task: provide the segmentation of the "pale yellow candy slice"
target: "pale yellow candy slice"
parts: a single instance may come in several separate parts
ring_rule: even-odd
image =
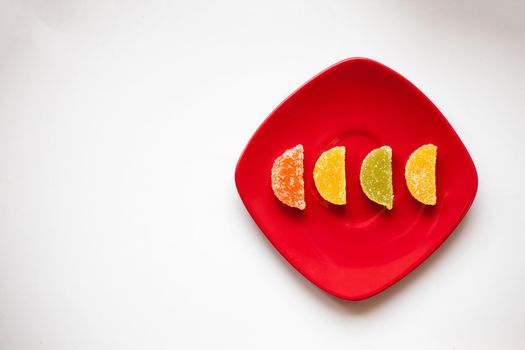
[[[436,205],[436,178],[435,174],[436,168],[437,146],[432,144],[428,144],[420,147],[411,154],[406,164],[405,171],[405,177],[408,188],[413,197],[423,204],[430,205]]]

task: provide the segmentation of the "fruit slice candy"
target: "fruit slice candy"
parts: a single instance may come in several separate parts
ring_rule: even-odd
[[[405,177],[408,188],[413,197],[423,204],[430,205],[436,205],[436,180],[435,173],[436,165],[437,147],[431,143],[420,147],[411,154],[406,164],[405,171]]]
[[[329,150],[322,153],[316,162],[313,175],[316,187],[320,195],[328,202],[338,205],[342,205],[346,204],[346,190],[345,167],[345,146],[340,146],[338,147],[334,147]]]
[[[368,154],[362,162],[360,174],[360,183],[363,191],[369,199],[379,204],[384,206],[388,209],[392,209],[393,205],[392,167],[392,149],[388,146],[382,146],[382,147],[375,149]]]
[[[304,184],[303,175],[304,171],[303,158],[304,160],[303,146],[300,144],[293,148],[286,150],[282,155],[275,159],[273,166],[272,165],[271,178],[272,188],[275,195],[281,202],[291,207],[294,207],[302,210],[305,209],[304,188]]]

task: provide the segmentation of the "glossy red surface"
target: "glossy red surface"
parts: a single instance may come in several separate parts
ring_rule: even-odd
[[[246,147],[237,165],[235,179],[240,196],[250,214],[265,235],[286,260],[308,279],[322,289],[338,297],[351,300],[363,299],[378,293],[398,281],[430,256],[451,233],[469,209],[477,190],[477,174],[472,160],[460,139],[445,118],[426,96],[402,76],[380,63],[364,58],[353,58],[338,63],[322,72],[301,87],[276,108],[257,130]],[[284,206],[273,195],[270,183],[270,173],[273,160],[285,150],[303,143],[305,154],[305,177],[306,209],[302,211]],[[393,150],[394,208],[389,211],[368,200],[360,188],[359,173],[361,162],[369,150],[388,144]],[[420,204],[409,194],[404,177],[404,166],[410,154],[420,146],[431,142],[438,146],[437,169],[437,205],[433,207]],[[347,206],[334,206],[324,201],[315,188],[312,172],[317,157],[332,146],[346,146]]]

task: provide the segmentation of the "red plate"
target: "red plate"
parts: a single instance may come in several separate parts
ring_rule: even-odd
[[[471,157],[459,137],[445,118],[427,97],[405,78],[382,64],[365,58],[351,58],[331,66],[301,87],[276,108],[257,130],[246,147],[237,165],[235,179],[240,196],[249,213],[269,240],[288,262],[315,285],[338,297],[351,300],[359,300],[375,295],[401,279],[430,256],[451,233],[467,212],[477,192],[477,173]],[[270,177],[273,161],[285,150],[302,143],[305,151],[305,189],[306,209],[302,211],[284,206],[273,196]],[[393,150],[394,208],[389,211],[368,200],[360,189],[359,173],[362,160],[370,150],[388,144]],[[431,142],[438,146],[437,169],[437,205],[433,207],[420,204],[409,194],[404,177],[404,166],[410,154],[420,146]],[[346,146],[347,206],[330,205],[319,196],[313,181],[313,168],[316,160],[323,151],[338,145]]]

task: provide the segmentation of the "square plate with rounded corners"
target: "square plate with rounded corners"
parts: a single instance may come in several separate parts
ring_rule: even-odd
[[[406,79],[386,66],[367,58],[351,58],[335,64],[308,81],[277,107],[255,132],[239,159],[235,174],[237,189],[244,204],[257,225],[285,259],[309,280],[322,289],[340,298],[351,300],[360,300],[377,294],[401,279],[429,257],[452,232],[469,209],[477,191],[477,173],[471,157],[459,137],[443,115],[423,93]],[[270,175],[273,162],[281,153],[298,144],[304,145],[305,189],[306,209],[302,211],[284,206],[275,197],[271,188]],[[360,189],[359,173],[362,160],[370,150],[388,144],[393,151],[394,208],[389,211],[368,200]],[[437,205],[425,206],[416,201],[408,191],[404,177],[404,166],[410,154],[420,146],[431,142],[438,146],[437,169]],[[315,187],[312,174],[315,161],[322,152],[334,146],[346,146],[347,206],[335,206],[323,201]]]

